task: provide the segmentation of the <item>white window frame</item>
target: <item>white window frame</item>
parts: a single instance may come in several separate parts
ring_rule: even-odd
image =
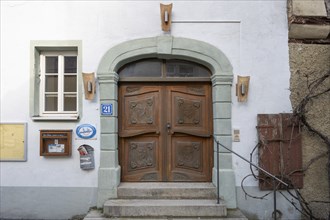
[[[57,51],[55,52],[41,52],[40,57],[40,68],[41,72],[40,77],[41,81],[40,92],[40,110],[41,116],[49,116],[56,115],[61,117],[66,116],[73,116],[73,117],[77,116],[79,109],[78,102],[79,96],[78,91],[68,93],[64,91],[64,75],[74,75],[78,78],[78,73],[72,74],[68,74],[64,72],[64,56],[76,56],[78,62],[77,52],[71,51]],[[58,111],[46,111],[45,106],[46,100],[45,102],[46,90],[45,85],[47,75],[56,75],[54,74],[47,74],[45,70],[46,58],[47,56],[51,56],[58,57],[58,73],[56,74],[58,77],[58,92],[57,90],[58,104],[57,103]],[[72,94],[76,95],[76,111],[64,111],[64,94]],[[78,90],[78,79],[76,83],[76,87]]]
[[[30,113],[32,121],[78,121],[82,116],[82,74],[81,76],[82,68],[82,40],[34,40],[30,44],[30,64],[31,68],[30,70],[31,74],[30,81]],[[61,111],[63,112],[58,111],[54,112],[44,111],[44,85],[45,81],[42,75],[42,68],[41,66],[42,62],[42,58],[41,54],[56,53],[69,54],[73,52],[77,57],[77,107],[76,111],[67,112]]]

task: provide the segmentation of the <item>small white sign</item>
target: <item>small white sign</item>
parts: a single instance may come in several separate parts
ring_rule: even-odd
[[[76,133],[79,138],[85,139],[89,139],[93,138],[96,134],[96,129],[93,125],[89,124],[81,124],[83,125],[79,125],[76,129]]]
[[[63,153],[65,149],[64,148],[64,144],[49,144],[48,147],[48,152],[51,153]]]

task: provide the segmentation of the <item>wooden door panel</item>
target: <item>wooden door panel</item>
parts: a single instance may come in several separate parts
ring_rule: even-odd
[[[163,179],[162,175],[162,165],[163,161],[160,156],[161,152],[160,145],[161,140],[160,131],[160,96],[161,88],[156,86],[124,85],[120,87],[119,94],[120,98],[119,99],[119,144],[120,163],[122,171],[122,181],[160,181]]]
[[[143,87],[136,87],[129,86],[121,88],[122,97],[121,98],[121,114],[123,115],[120,126],[120,132],[122,136],[127,136],[138,135],[144,133],[156,132],[159,133],[160,119],[160,115],[159,111],[160,107],[159,99],[160,93],[160,88],[151,86]]]
[[[141,136],[122,139],[121,142],[121,159],[122,177],[123,181],[162,181],[162,164],[160,158],[159,136],[153,135],[154,136],[146,135]]]
[[[212,131],[212,120],[210,95],[211,88],[209,84],[196,84],[192,86],[187,84],[179,84],[170,86],[166,84],[156,85],[127,84],[120,86],[119,99],[119,142],[120,164],[122,167],[122,181],[211,181],[212,165],[213,167],[212,141],[211,137]]]
[[[210,170],[212,164],[212,158],[210,150],[210,143],[209,138],[204,138],[187,135],[172,136],[171,150],[170,151],[171,157],[170,162],[171,160],[170,178],[168,178],[172,181],[209,181],[211,176]]]
[[[210,131],[210,126],[209,119],[206,118],[209,114],[208,109],[210,108],[208,100],[209,99],[208,95],[209,93],[207,87],[202,85],[198,87],[197,86],[193,87],[186,86],[170,87],[168,91],[171,105],[171,115],[170,121],[172,128],[172,132],[186,133],[186,134],[207,136],[211,134]]]
[[[211,105],[210,100],[210,85],[196,85],[192,86],[188,85],[183,86],[172,86],[168,88],[167,93],[168,101],[171,105],[168,117],[171,127],[171,134],[168,138],[170,153],[168,156],[168,161],[171,161],[169,165],[168,177],[170,181],[211,181],[211,171],[213,163],[212,158],[212,150],[212,142],[211,138],[212,130],[212,115],[210,109]]]

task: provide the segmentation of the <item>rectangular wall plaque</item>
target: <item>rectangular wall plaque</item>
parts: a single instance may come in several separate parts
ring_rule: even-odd
[[[40,130],[40,156],[71,156],[72,140],[72,130]]]
[[[27,159],[26,140],[26,123],[0,123],[0,161],[26,161]]]

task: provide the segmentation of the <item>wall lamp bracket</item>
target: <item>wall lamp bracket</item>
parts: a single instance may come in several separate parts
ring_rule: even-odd
[[[250,76],[237,76],[236,93],[237,98],[238,96],[238,102],[246,102],[247,100],[248,95],[249,87]]]
[[[95,73],[93,72],[91,73],[82,73],[83,77],[84,91],[85,95],[85,99],[89,100],[93,100],[96,92],[95,87],[96,83],[95,82]]]
[[[170,31],[171,27],[172,19],[172,5],[173,5],[172,3],[168,5],[160,4],[161,20],[161,24],[162,30],[166,32]]]

